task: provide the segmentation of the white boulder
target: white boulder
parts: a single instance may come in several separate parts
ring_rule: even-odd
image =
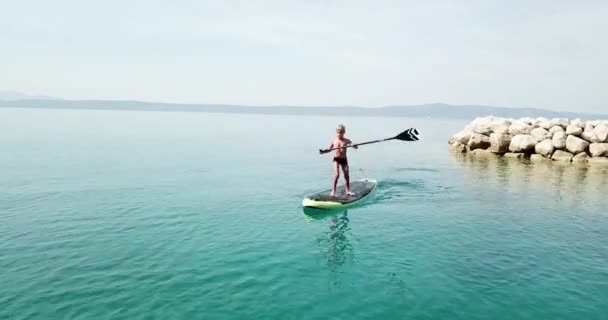
[[[519,121],[511,124],[509,128],[509,132],[512,136],[519,135],[526,135],[530,134],[530,133],[533,128],[530,124]]]
[[[511,140],[511,142],[509,146],[509,150],[514,153],[518,153],[529,152],[533,151],[537,143],[537,141],[533,136],[529,135],[520,134],[514,136]]]
[[[457,142],[453,144],[450,144],[450,149],[455,152],[460,153],[464,153],[467,151],[466,146],[467,145]]]
[[[547,158],[550,158],[553,153],[554,149],[554,147],[551,139],[546,139],[538,143],[535,147],[535,152],[538,154],[543,156]]]
[[[494,120],[493,117],[484,117],[482,118],[476,118],[471,124],[474,132],[480,134],[482,134],[488,136],[492,131],[490,125],[491,125],[493,120]]]
[[[568,135],[566,141],[566,149],[573,154],[577,154],[586,151],[590,144],[590,143],[582,139],[572,135]]]
[[[570,125],[577,127],[584,128],[586,124],[585,122],[580,119],[576,119],[572,121],[571,120]]]
[[[599,140],[599,142],[608,142],[608,125],[601,123],[595,127],[593,132],[596,134]]]
[[[589,147],[589,151],[592,157],[597,157],[608,156],[608,143],[591,143]]]
[[[560,126],[554,126],[549,129],[549,132],[552,137],[556,132],[563,131],[565,130]]]
[[[579,126],[576,126],[572,124],[566,127],[566,134],[568,135],[581,136],[581,135],[583,132],[583,128]]]
[[[491,122],[490,127],[492,133],[507,134],[509,133],[509,128],[512,122],[506,119],[495,119],[495,120]]]
[[[582,153],[577,154],[572,158],[572,162],[581,163],[589,162],[588,161],[589,157],[587,153],[586,152],[582,152]]]
[[[545,118],[540,118],[539,117],[537,126],[545,129],[548,130],[552,127],[551,124],[550,120]]]
[[[599,139],[595,132],[591,131],[584,131],[581,136],[581,137],[587,141],[593,143],[597,143],[601,141]]]
[[[567,119],[563,119],[555,118],[550,120],[550,123],[552,127],[555,126],[561,126],[564,130],[569,125],[569,121]]]
[[[540,128],[535,128],[531,130],[530,135],[531,135],[538,141],[542,141],[549,137],[549,133],[546,129],[542,128],[538,127]]]
[[[564,131],[557,131],[553,136],[552,140],[553,146],[557,149],[564,149],[566,146],[566,135]]]
[[[536,122],[536,120],[529,117],[524,117],[517,120],[520,122],[525,123],[531,126]]]
[[[471,137],[468,143],[468,146],[470,150],[481,149],[487,149],[490,145],[490,141],[489,137],[482,134],[474,133]]]
[[[452,139],[450,139],[450,144],[453,144],[457,142],[464,145],[468,144],[469,140],[471,136],[474,132],[466,129],[459,132],[452,136]]]
[[[490,136],[490,147],[488,150],[494,153],[498,153],[500,154],[508,152],[510,143],[511,141],[511,136],[507,134],[496,133],[492,133]]]
[[[565,151],[559,150],[556,150],[552,156],[552,159],[556,161],[565,161],[569,162],[572,160],[573,156],[573,154]]]

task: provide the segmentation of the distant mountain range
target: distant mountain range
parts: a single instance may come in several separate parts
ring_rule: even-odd
[[[60,99],[54,97],[42,95],[35,95],[12,91],[0,91],[0,100],[8,101],[25,100],[29,99],[38,100],[55,100]]]
[[[562,112],[532,108],[516,108],[468,105],[451,105],[440,103],[420,105],[387,106],[379,107],[333,106],[256,106],[234,105],[204,104],[192,104],[107,100],[69,100],[38,98],[29,97],[25,99],[5,99],[0,96],[0,107],[11,108],[77,109],[116,110],[151,111],[196,112],[259,114],[292,115],[361,116],[398,117],[419,117],[469,119],[481,116],[492,116],[513,118],[528,117],[597,119],[608,119],[608,115],[593,114],[572,112]],[[13,94],[13,98],[18,96]]]

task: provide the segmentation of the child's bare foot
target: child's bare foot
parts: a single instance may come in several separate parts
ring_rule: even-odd
[[[355,195],[356,194],[350,191],[347,191],[346,194],[352,196],[353,196]]]
[[[335,197],[336,196],[336,192],[334,191],[333,190],[330,194],[330,197]]]

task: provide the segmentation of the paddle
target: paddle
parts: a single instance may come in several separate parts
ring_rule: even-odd
[[[375,143],[392,140],[411,141],[417,141],[420,139],[416,136],[419,134],[417,130],[413,128],[410,128],[393,137],[382,139],[365,142],[346,146],[344,147],[340,147],[329,149],[319,149],[320,154],[327,153],[333,150],[344,148],[352,147]]]

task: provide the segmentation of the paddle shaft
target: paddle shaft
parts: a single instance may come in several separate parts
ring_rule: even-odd
[[[375,143],[391,140],[395,139],[395,137],[391,137],[391,138],[382,139],[364,142],[346,146],[333,148],[329,149],[321,150],[325,152],[329,152],[333,150],[351,147],[358,146]]]
[[[346,148],[351,147],[359,147],[357,146],[380,142],[392,140],[397,139],[395,140],[410,141],[416,141],[420,140],[416,136],[418,135],[418,131],[412,128],[407,130],[406,130],[396,136],[388,138],[370,141],[354,144],[342,147],[338,147],[329,149],[318,149],[321,154],[329,152],[333,150]]]

